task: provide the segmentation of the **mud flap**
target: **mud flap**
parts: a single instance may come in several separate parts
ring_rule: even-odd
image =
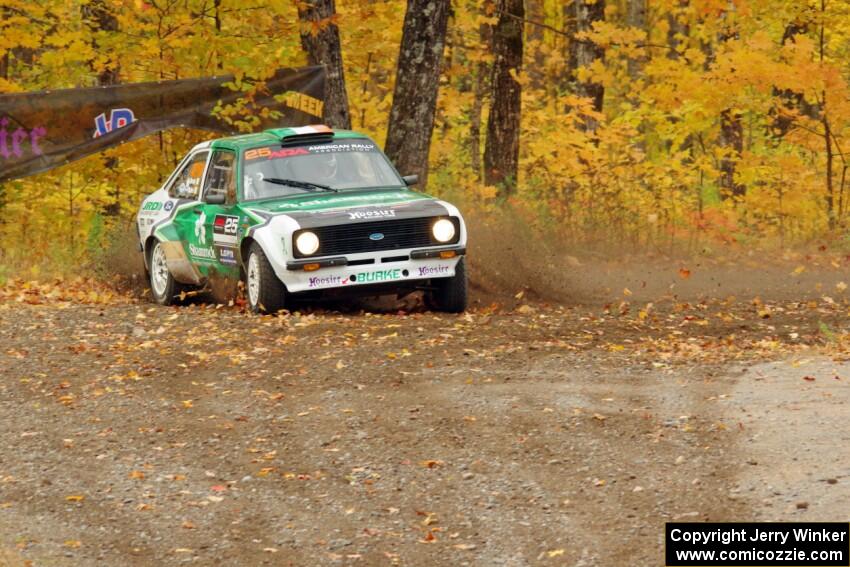
[[[202,283],[202,277],[200,273],[191,262],[187,256],[181,242],[165,241],[162,244],[166,257],[167,266],[172,275],[178,282],[186,284],[199,285]]]

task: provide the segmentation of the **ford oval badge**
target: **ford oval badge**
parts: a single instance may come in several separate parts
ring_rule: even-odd
[[[373,241],[379,241],[383,239],[384,238],[384,234],[380,233],[373,233],[368,237]]]

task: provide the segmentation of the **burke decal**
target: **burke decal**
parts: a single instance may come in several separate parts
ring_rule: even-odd
[[[391,269],[387,270],[380,270],[368,272],[363,272],[351,275],[351,281],[355,281],[359,283],[390,281],[401,279],[402,277],[402,269]]]

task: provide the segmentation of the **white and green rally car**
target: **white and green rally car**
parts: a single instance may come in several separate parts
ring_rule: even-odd
[[[337,294],[400,295],[424,289],[427,305],[436,310],[461,313],[467,306],[467,279],[464,261],[467,234],[462,216],[455,206],[409,189],[417,177],[401,177],[377,145],[366,135],[319,126],[279,129],[205,142],[193,148],[160,189],[144,199],[137,217],[138,234],[153,297],[159,304],[171,304],[186,288],[203,286],[213,278],[244,279],[248,304],[254,312],[277,312],[296,298],[315,299]]]

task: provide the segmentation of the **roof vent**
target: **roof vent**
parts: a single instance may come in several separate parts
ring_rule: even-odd
[[[324,125],[316,125],[312,126],[308,126],[275,130],[270,131],[275,135],[280,135],[282,146],[302,145],[307,144],[330,143],[333,139],[334,133],[332,129]]]

